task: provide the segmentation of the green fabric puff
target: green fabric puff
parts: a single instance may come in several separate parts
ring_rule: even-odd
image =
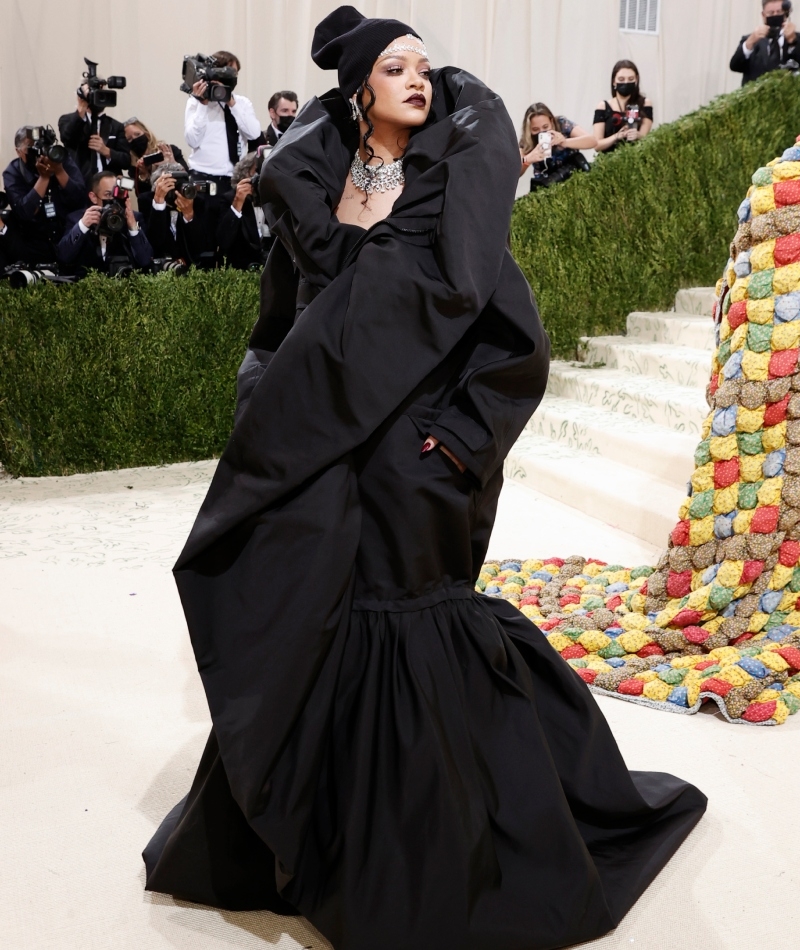
[[[763,481],[752,483],[740,483],[738,495],[738,507],[743,510],[751,510],[757,507],[757,493],[763,482]]]
[[[762,442],[762,432],[756,432],[754,433],[737,433],[737,442],[740,454],[749,455],[756,455],[762,453],[763,449]]]
[[[750,323],[747,330],[747,348],[755,352],[765,352],[771,349],[771,340],[774,327],[772,324],[762,325]]]
[[[689,517],[693,519],[700,519],[708,516],[713,513],[714,490],[713,489],[696,494],[692,499],[689,511]]]
[[[773,279],[775,271],[774,268],[754,273],[750,278],[748,286],[748,297],[751,299],[765,299],[773,295]]]

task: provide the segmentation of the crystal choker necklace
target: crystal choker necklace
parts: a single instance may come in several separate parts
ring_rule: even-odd
[[[381,192],[393,190],[404,185],[404,174],[402,164],[402,159],[398,159],[389,164],[384,164],[376,166],[367,165],[362,161],[358,152],[356,152],[350,170],[351,179],[356,188],[363,191],[368,195],[374,192]]]

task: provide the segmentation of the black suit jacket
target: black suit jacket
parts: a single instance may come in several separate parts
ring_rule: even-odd
[[[185,221],[182,214],[178,213],[175,223],[175,235],[171,228],[171,210],[168,205],[163,211],[151,206],[145,227],[146,234],[152,246],[155,257],[181,258],[190,264],[200,264],[201,255],[217,251],[213,225],[209,221],[208,209],[201,196],[194,201],[194,216],[190,222]]]
[[[97,159],[99,154],[89,149],[88,144],[94,122],[87,121],[75,111],[61,116],[58,123],[61,140],[70,151],[80,170],[88,190],[91,178],[98,170]],[[101,157],[103,168],[116,173],[122,173],[131,166],[130,148],[125,137],[123,124],[103,112],[97,119],[97,131],[111,151],[108,159]]]
[[[266,144],[273,147],[276,145],[280,138],[271,123],[262,134],[266,140]]]
[[[105,260],[102,255],[98,232],[91,230],[85,234],[81,231],[78,223],[84,211],[76,211],[69,215],[67,222],[67,229],[57,248],[58,261],[65,271],[83,276],[91,268],[107,273],[111,257],[126,256],[135,267],[143,268],[149,265],[153,258],[153,250],[143,229],[134,237],[130,235],[126,229],[108,239]],[[142,226],[142,216],[135,211],[135,218]]]
[[[742,85],[759,78],[763,75],[778,68],[790,59],[797,59],[800,55],[797,40],[791,44],[784,40],[783,47],[780,51],[780,62],[771,54],[770,45],[772,41],[767,38],[759,40],[755,45],[749,58],[745,57],[743,45],[748,36],[744,36],[740,42],[730,62],[730,70],[743,74]]]
[[[231,191],[225,197],[227,202],[224,213],[220,216],[217,226],[216,235],[220,254],[223,255],[228,266],[238,269],[247,269],[253,264],[262,265],[265,261],[264,244],[259,231],[254,207],[249,197],[245,200],[240,218],[231,207],[235,192]]]

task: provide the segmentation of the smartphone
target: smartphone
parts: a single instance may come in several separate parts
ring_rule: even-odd
[[[158,151],[144,155],[142,160],[144,166],[149,167],[164,160],[164,156],[162,151]]]

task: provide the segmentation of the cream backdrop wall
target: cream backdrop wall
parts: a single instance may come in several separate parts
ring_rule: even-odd
[[[56,123],[59,115],[72,109],[85,55],[100,62],[100,75],[124,74],[129,82],[112,114],[121,120],[137,114],[161,137],[183,146],[183,113],[186,97],[179,90],[182,55],[231,48],[243,61],[240,91],[252,99],[264,127],[268,123],[267,100],[275,89],[293,88],[302,100],[336,85],[335,74],[321,71],[309,61],[309,48],[314,25],[338,4],[329,0],[157,0],[123,3],[112,0],[0,0],[0,127],[2,168],[13,156],[13,132],[23,124]],[[760,0],[661,0],[660,33],[656,36],[621,33],[617,0],[363,0],[357,6],[368,16],[391,16],[412,24],[425,39],[435,64],[455,63],[477,74],[503,97],[517,126],[529,102],[540,99],[580,124],[589,127],[597,100],[609,95],[609,71],[618,58],[631,57],[640,65],[644,91],[654,99],[657,122],[668,121],[737,86],[740,78],[728,72],[728,62],[739,38],[758,23]]]

